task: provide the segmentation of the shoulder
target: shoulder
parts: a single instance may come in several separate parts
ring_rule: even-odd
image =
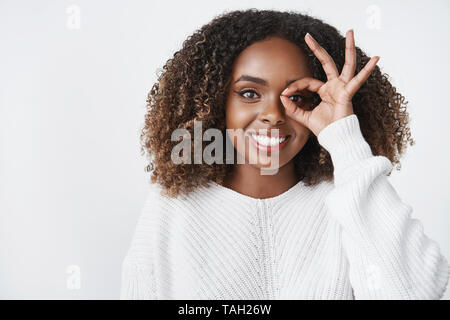
[[[334,188],[334,182],[332,181],[323,180],[315,185],[309,187],[310,192],[319,198],[325,199],[325,198]]]
[[[157,184],[147,184],[146,190],[143,204],[138,215],[135,225],[128,254],[128,256],[136,256],[143,252],[149,251],[153,238],[155,229],[155,225],[159,224],[164,208],[164,197],[161,193],[162,187]]]
[[[177,226],[183,218],[190,215],[193,211],[202,209],[198,204],[196,199],[203,196],[203,188],[199,188],[190,193],[186,196],[181,196],[174,198],[165,194],[161,185],[154,183],[149,183],[146,188],[145,198],[136,222],[133,233],[130,248],[128,254],[130,257],[134,257],[139,260],[149,252],[151,252],[153,247],[157,242],[165,240],[173,228]]]
[[[165,197],[162,193],[162,188],[159,184],[153,183],[149,183],[146,188],[145,199],[143,209],[143,213],[157,209],[161,204],[164,200],[164,196]]]
[[[192,210],[192,203],[196,203],[199,198],[204,198],[205,196],[204,187],[200,187],[186,195],[182,194],[177,197],[169,197],[164,191],[162,186],[156,183],[149,183],[146,188],[146,194],[143,206],[137,224],[137,229],[141,230],[150,228],[160,224],[166,224],[174,220],[177,216],[185,214]]]
[[[333,181],[323,180],[316,184],[308,185],[302,185],[300,189],[299,196],[295,196],[295,200],[299,206],[309,206],[316,209],[321,211],[326,209],[327,199],[334,189],[335,187]]]

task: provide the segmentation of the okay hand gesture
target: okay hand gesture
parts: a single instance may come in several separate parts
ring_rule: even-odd
[[[321,63],[328,79],[326,83],[314,78],[308,77],[298,80],[289,85],[282,93],[280,98],[285,108],[287,115],[309,128],[317,137],[323,128],[335,121],[353,114],[352,98],[357,91],[367,79],[379,60],[379,56],[372,57],[358,74],[354,76],[356,65],[356,53],[353,30],[348,30],[346,36],[346,42],[345,63],[341,74],[339,75],[337,68],[333,60],[323,47],[321,47],[309,33],[305,36],[305,40],[308,46]],[[304,110],[287,97],[304,89],[318,93],[323,101],[311,111]]]

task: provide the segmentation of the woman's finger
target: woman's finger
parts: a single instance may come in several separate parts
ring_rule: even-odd
[[[307,33],[305,37],[305,41],[314,54],[318,59],[320,61],[327,76],[327,79],[330,80],[339,76],[337,68],[332,58],[323,47],[319,45],[315,39],[308,33]]]
[[[293,119],[307,127],[308,127],[309,120],[309,116],[311,112],[312,111],[307,111],[301,108],[287,97],[282,95],[280,98],[285,108],[286,112],[287,115]]]
[[[305,77],[290,84],[282,93],[282,95],[287,96],[288,96],[298,91],[300,91],[306,89],[312,92],[316,92],[325,84],[321,81],[317,79],[310,77]]]
[[[341,75],[342,81],[343,79],[345,83],[349,82],[354,76],[356,65],[356,53],[354,37],[354,33],[352,29],[347,32],[346,37],[345,61]]]
[[[377,62],[379,61],[380,57],[378,56],[373,56],[367,63],[363,68],[351,81],[346,84],[345,88],[349,95],[352,97],[367,79],[374,68]]]

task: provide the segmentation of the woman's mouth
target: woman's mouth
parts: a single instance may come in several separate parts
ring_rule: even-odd
[[[256,148],[262,151],[269,152],[274,151],[278,151],[285,147],[288,142],[290,141],[291,135],[275,136],[271,136],[260,134],[253,133],[249,133],[250,140]]]

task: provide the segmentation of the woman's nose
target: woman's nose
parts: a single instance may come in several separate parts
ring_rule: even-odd
[[[281,101],[278,96],[278,101],[273,101],[276,99],[273,99],[264,106],[263,105],[263,109],[260,114],[260,120],[264,123],[275,126],[278,125],[285,123],[285,118],[286,114],[284,108],[284,107]]]

